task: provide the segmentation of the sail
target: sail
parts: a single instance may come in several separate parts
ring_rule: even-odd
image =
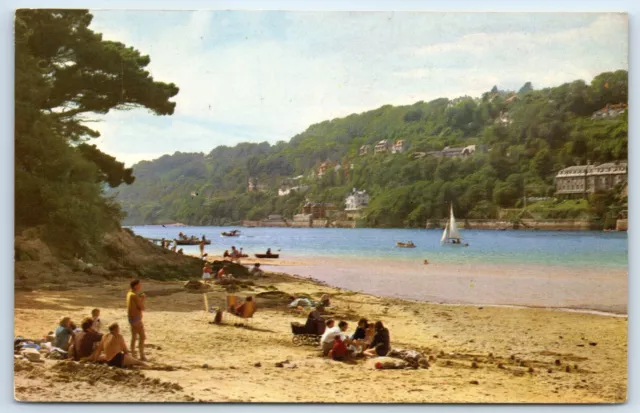
[[[450,211],[449,233],[449,238],[452,239],[460,239],[461,237],[456,224],[455,218],[453,212],[452,205]]]
[[[447,240],[448,234],[448,223],[447,223],[443,232],[441,239],[441,243],[443,243]]]

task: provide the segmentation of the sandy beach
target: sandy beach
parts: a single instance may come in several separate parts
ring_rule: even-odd
[[[208,324],[212,317],[204,311],[203,293],[184,290],[182,282],[142,281],[148,297],[145,316],[150,358],[156,369],[140,371],[118,371],[101,366],[46,360],[43,364],[17,360],[15,367],[15,398],[22,401],[135,401],[152,402],[175,401],[230,402],[446,402],[503,403],[619,403],[627,399],[627,318],[542,309],[429,304],[357,293],[282,274],[269,274],[236,293],[241,296],[277,291],[295,296],[304,293],[316,298],[325,292],[331,295],[334,317],[349,321],[351,332],[360,317],[383,321],[390,329],[392,347],[418,350],[431,357],[431,368],[415,370],[375,370],[370,361],[358,360],[354,365],[324,359],[314,347],[293,345],[290,322],[305,320],[307,311],[289,309],[285,300],[257,299],[258,311],[245,327],[233,325],[237,320],[225,317],[223,325]],[[124,305],[128,280],[115,279],[56,290],[15,291],[15,335],[37,339],[54,329],[59,318],[67,315],[78,321],[95,307],[101,308],[103,323],[118,321],[128,342],[130,336]],[[207,293],[209,304],[222,304],[227,294],[223,287],[215,285]],[[276,367],[276,363],[289,360],[283,367]]]

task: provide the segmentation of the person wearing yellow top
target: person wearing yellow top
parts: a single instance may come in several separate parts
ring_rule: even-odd
[[[100,353],[104,352],[104,356],[99,356],[106,360],[108,365],[121,368],[134,365],[138,365],[147,366],[144,362],[136,359],[129,354],[124,338],[120,333],[119,325],[116,323],[112,323],[109,327],[109,332],[103,337],[95,354],[97,358]]]
[[[145,308],[145,294],[140,292],[142,286],[139,280],[135,280],[130,283],[131,289],[128,293],[126,298],[128,318],[130,325],[132,334],[131,343],[131,352],[135,355],[135,350],[136,338],[139,342],[140,360],[147,361],[144,352],[144,345],[146,337],[144,326],[142,321],[143,311]]]

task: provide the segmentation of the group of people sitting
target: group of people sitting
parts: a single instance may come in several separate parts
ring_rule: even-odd
[[[110,366],[123,368],[127,366],[138,365],[147,365],[142,361],[134,358],[130,353],[123,337],[120,333],[119,323],[112,323],[109,327],[109,332],[105,334],[101,333],[100,309],[93,309],[91,317],[86,317],[82,320],[79,328],[73,323],[70,317],[63,317],[55,331],[53,346],[66,351],[69,358],[78,361],[106,362]]]
[[[346,321],[341,321],[335,327],[335,320],[331,319],[326,321],[326,328],[320,340],[323,354],[333,359],[342,361],[359,356],[373,357],[386,356],[390,350],[390,337],[388,329],[384,327],[382,322],[378,321],[373,324],[369,323],[367,319],[363,318],[359,320],[358,325],[354,333],[350,337],[346,333],[349,326]]]
[[[221,267],[215,274],[209,262],[205,262],[203,269],[202,278],[205,283],[209,282],[216,279],[229,279],[234,277],[230,274],[228,274],[224,267]],[[255,263],[251,270],[249,271],[252,276],[260,276],[265,275],[263,271],[260,267],[260,263]]]

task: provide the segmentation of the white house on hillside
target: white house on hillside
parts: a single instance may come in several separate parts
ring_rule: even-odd
[[[367,194],[365,190],[359,191],[355,188],[353,188],[352,192],[347,196],[345,201],[346,205],[345,211],[356,211],[368,206],[370,198],[368,194]]]

